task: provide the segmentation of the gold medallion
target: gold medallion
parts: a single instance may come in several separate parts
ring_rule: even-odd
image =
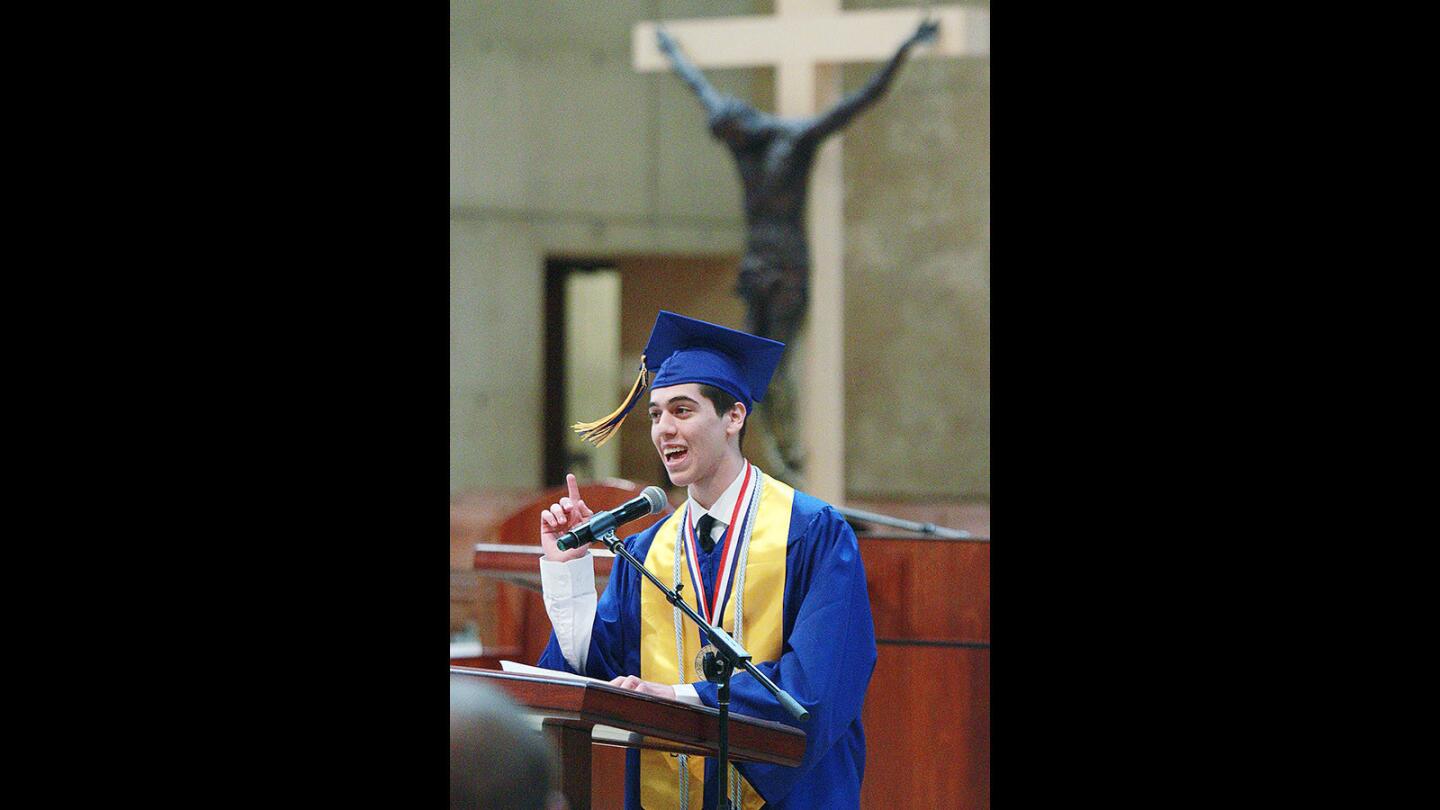
[[[712,644],[707,644],[700,650],[695,659],[694,663],[695,671],[701,680],[708,680],[704,667],[704,659],[707,653],[714,653],[718,654],[718,649]]]

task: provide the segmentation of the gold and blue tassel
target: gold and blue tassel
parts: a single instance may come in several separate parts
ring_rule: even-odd
[[[630,392],[621,406],[609,415],[599,420],[591,422],[578,422],[571,427],[580,435],[582,440],[591,442],[596,447],[602,446],[618,429],[628,414],[644,395],[650,379],[644,356],[642,354],[638,375]]]

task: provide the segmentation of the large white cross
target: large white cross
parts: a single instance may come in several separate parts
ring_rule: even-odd
[[[666,28],[696,68],[776,67],[777,114],[786,117],[809,117],[837,102],[842,92],[841,69],[846,62],[882,62],[889,59],[927,14],[925,9],[841,11],[840,0],[776,0],[776,14],[664,22]],[[800,339],[800,369],[797,394],[806,491],[835,505],[844,503],[843,234],[842,141],[837,133],[826,140],[813,167],[808,201],[807,226],[811,259],[809,311]],[[912,50],[908,58],[931,56],[986,56],[989,52],[989,10],[958,5],[929,8],[927,12],[941,24],[937,40]],[[672,66],[656,45],[655,22],[639,22],[632,30],[632,65],[638,71],[669,71]]]

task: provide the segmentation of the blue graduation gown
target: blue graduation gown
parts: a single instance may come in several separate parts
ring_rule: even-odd
[[[741,773],[774,810],[858,808],[866,753],[860,711],[877,654],[865,576],[856,537],[839,513],[820,499],[795,491],[787,542],[783,618],[783,651],[779,661],[757,662],[756,666],[811,713],[806,724],[794,720],[754,678],[739,670],[732,679],[730,712],[792,725],[807,734],[807,748],[797,768],[758,763],[734,763]],[[616,561],[606,588],[598,600],[585,674],[603,680],[640,673],[640,588],[655,587],[623,560]],[[626,810],[639,810],[639,755],[633,748],[627,752]],[[624,540],[626,547],[643,563],[662,522]],[[566,662],[553,632],[537,666],[575,672]],[[712,594],[722,551],[719,544],[701,559],[702,578]],[[704,808],[716,807],[716,759],[707,757]],[[718,685],[702,681],[694,684],[701,701],[716,708]],[[699,632],[687,618],[685,632]]]

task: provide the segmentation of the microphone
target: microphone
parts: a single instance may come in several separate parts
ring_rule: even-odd
[[[646,487],[641,495],[613,509],[594,513],[587,523],[561,535],[557,540],[557,545],[560,550],[568,550],[587,545],[624,524],[660,511],[666,506],[667,500],[663,490],[656,486]]]

